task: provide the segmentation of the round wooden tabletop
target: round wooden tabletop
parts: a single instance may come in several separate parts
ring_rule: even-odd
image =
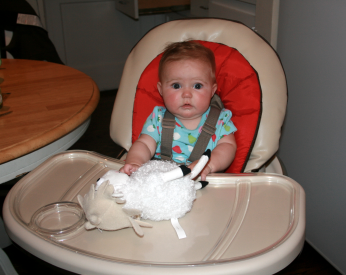
[[[0,86],[3,97],[3,107],[0,111],[0,163],[4,163],[34,151],[58,139],[67,134],[79,126],[88,119],[97,106],[99,99],[99,90],[95,83],[90,77],[79,71],[70,67],[53,63],[41,61],[10,59],[2,59],[2,64],[0,67],[0,78],[4,79]]]

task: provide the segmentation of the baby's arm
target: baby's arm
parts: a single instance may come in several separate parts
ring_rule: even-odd
[[[234,159],[237,146],[236,143],[235,138],[233,134],[230,134],[225,136],[218,141],[217,145],[211,153],[211,157],[209,162],[206,166],[201,173],[201,180],[204,181],[209,173],[222,171],[229,167]],[[188,167],[192,169],[198,161],[195,161]]]
[[[120,170],[120,171],[129,175],[134,172],[142,165],[151,159],[155,152],[156,148],[156,143],[154,139],[150,136],[145,134],[142,134],[133,144],[130,149],[127,155],[126,159],[125,164]]]

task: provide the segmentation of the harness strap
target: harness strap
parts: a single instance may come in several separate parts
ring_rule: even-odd
[[[218,120],[221,110],[215,106],[211,106],[211,108],[208,116],[207,119],[202,128],[202,132],[201,132],[188,160],[190,162],[192,162],[199,159],[205,151],[209,142],[210,139],[214,134],[216,130],[216,124]]]
[[[175,116],[168,111],[169,110],[166,110],[162,123],[162,127],[161,148],[161,159],[164,160],[172,160],[172,147],[173,139],[175,124]]]
[[[210,139],[214,134],[217,128],[215,127],[222,109],[223,105],[219,97],[215,94],[211,102],[211,108],[208,116],[202,128],[202,132],[201,132],[189,158],[188,161],[192,162],[199,159],[205,151]],[[172,160],[172,147],[173,139],[175,124],[175,117],[167,110],[166,111],[162,123],[161,151],[161,159],[166,160]]]

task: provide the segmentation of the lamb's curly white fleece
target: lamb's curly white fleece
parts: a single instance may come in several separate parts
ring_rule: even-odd
[[[142,219],[147,219],[155,221],[165,220],[169,220],[172,218],[179,218],[183,216],[191,210],[194,201],[196,197],[196,191],[194,185],[194,181],[188,176],[164,183],[161,177],[161,173],[173,170],[175,168],[179,166],[177,164],[166,161],[157,161],[153,160],[143,165],[135,172],[131,174],[130,178],[124,186],[122,192],[126,201],[124,208],[142,210]]]

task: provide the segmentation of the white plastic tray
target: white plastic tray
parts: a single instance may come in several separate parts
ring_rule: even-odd
[[[187,235],[186,239],[179,239],[169,221],[154,222],[148,221],[154,228],[143,228],[145,237],[139,238],[131,228],[115,231],[85,230],[78,220],[83,219],[75,209],[72,225],[77,224],[75,229],[65,234],[50,234],[33,225],[32,218],[36,211],[49,204],[66,201],[77,203],[77,195],[87,193],[91,185],[110,169],[119,169],[123,162],[85,151],[68,151],[53,156],[25,177],[14,186],[6,199],[4,207],[4,219],[11,238],[30,252],[56,265],[77,273],[94,274],[159,274],[164,270],[165,274],[247,274],[273,274],[288,265],[299,253],[304,241],[305,219],[305,194],[300,185],[290,178],[281,175],[261,173],[255,174],[214,174],[208,177],[209,185],[204,189],[198,191],[192,210],[179,220]],[[49,215],[54,208],[47,209]]]

